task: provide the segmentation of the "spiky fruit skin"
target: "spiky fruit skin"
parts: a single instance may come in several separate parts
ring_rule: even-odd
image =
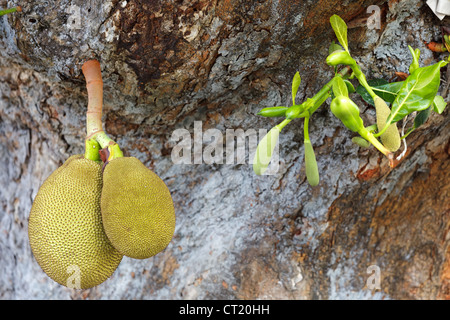
[[[40,188],[34,200],[30,214],[28,230],[30,245],[35,258],[45,273],[52,279],[60,284],[71,288],[82,289],[90,288],[100,284],[112,275],[123,257],[111,244],[103,230],[100,207],[100,201],[102,182],[102,171],[99,163],[86,159],[81,155],[71,157],[48,177]]]
[[[106,165],[103,175],[103,186],[101,200],[101,207],[103,223],[106,234],[116,249],[126,256],[137,259],[143,259],[151,257],[165,249],[172,239],[175,228],[175,212],[171,195],[165,183],[153,172],[142,164],[136,157],[121,157],[112,160]]]
[[[401,145],[401,141],[400,134],[397,127],[397,123],[392,123],[387,129],[380,137],[383,144],[389,151],[394,152],[398,150]],[[379,97],[375,97],[374,104],[375,104],[376,112],[377,125],[379,130],[383,129],[389,116],[391,111],[383,99]]]

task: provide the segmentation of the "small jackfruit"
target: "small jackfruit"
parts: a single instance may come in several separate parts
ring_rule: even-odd
[[[320,181],[320,175],[319,177],[318,167],[314,151],[311,143],[308,139],[304,142],[305,154],[305,164],[306,176],[309,184],[314,187],[318,185]]]
[[[401,145],[401,141],[400,134],[397,127],[397,123],[392,123],[380,137],[383,144],[389,151],[394,152],[398,150]],[[376,111],[377,126],[380,131],[383,129],[389,116],[391,112],[390,108],[389,108],[384,100],[380,97],[376,96],[374,100]]]
[[[119,157],[110,161],[105,167],[103,175],[103,186],[101,198],[101,209],[104,229],[113,246],[124,255],[132,258],[143,259],[153,256],[165,249],[172,239],[175,228],[175,211],[170,192],[164,182],[153,172],[142,164],[136,157]]]
[[[93,287],[103,282],[113,274],[123,257],[111,244],[103,230],[100,207],[100,201],[102,182],[102,168],[100,164],[94,161],[86,159],[81,155],[71,157],[48,177],[40,188],[34,200],[30,214],[28,230],[30,245],[35,258],[45,273],[52,279],[60,284],[71,288],[84,289]]]

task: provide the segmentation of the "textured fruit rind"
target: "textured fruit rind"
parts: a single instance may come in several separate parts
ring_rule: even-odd
[[[122,157],[111,160],[105,167],[103,177],[103,186],[101,200],[102,219],[106,234],[115,248],[128,257],[139,259],[144,259],[155,255],[166,248],[173,236],[175,228],[175,213],[172,198],[166,185],[156,174],[142,164],[136,157]]]
[[[383,144],[389,151],[394,152],[398,150],[401,145],[401,141],[400,134],[398,130],[397,125],[393,122],[380,137]],[[374,100],[376,110],[377,126],[379,130],[383,129],[389,116],[391,111],[383,99],[377,96]]]
[[[100,200],[102,181],[101,165],[93,161],[86,159],[81,155],[71,157],[48,177],[40,188],[34,200],[30,214],[28,230],[30,245],[35,258],[45,273],[55,281],[65,286],[82,289],[93,287],[103,282],[113,274],[123,257],[111,244],[104,232],[101,219]]]

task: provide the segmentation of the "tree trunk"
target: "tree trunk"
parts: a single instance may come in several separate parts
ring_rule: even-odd
[[[29,1],[16,13],[0,17],[0,151],[3,160],[0,164],[0,298],[7,299],[231,299],[450,299],[450,119],[447,109],[442,115],[434,114],[425,124],[409,136],[407,152],[394,169],[374,147],[364,151],[350,142],[352,135],[329,110],[327,102],[311,118],[310,137],[316,153],[321,180],[317,187],[310,187],[305,178],[302,122],[294,121],[282,131],[279,142],[280,168],[274,175],[255,176],[247,154],[245,163],[221,164],[194,163],[194,154],[190,164],[174,164],[173,151],[178,142],[171,136],[176,129],[187,129],[193,141],[195,123],[201,123],[201,133],[215,128],[226,138],[226,130],[269,130],[279,119],[256,116],[263,107],[289,105],[291,98],[291,79],[297,70],[302,78],[297,103],[313,96],[334,74],[325,61],[331,41],[336,41],[328,19],[336,13],[348,23],[350,50],[369,78],[392,78],[396,72],[407,72],[411,59],[407,46],[421,49],[421,66],[431,64],[449,54],[432,53],[423,43],[441,40],[440,26],[450,23],[450,19],[438,20],[423,1],[283,1],[201,0],[160,1]],[[176,233],[168,248],[151,259],[137,260],[125,257],[111,278],[91,290],[72,290],[59,285],[46,276],[33,257],[28,241],[27,228],[31,204],[42,182],[72,154],[84,153],[87,94],[81,64],[92,57],[101,62],[104,85],[104,128],[128,156],[135,156],[164,180],[173,195],[177,219]],[[366,23],[370,4],[380,9],[381,28],[369,29]],[[375,110],[355,95],[365,123],[375,123]],[[13,7],[16,1],[0,1],[0,7]],[[203,150],[211,143],[204,137]]]

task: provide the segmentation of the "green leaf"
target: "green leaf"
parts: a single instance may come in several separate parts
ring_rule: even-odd
[[[328,54],[330,54],[334,52],[335,51],[342,50],[342,47],[338,44],[333,41],[330,45],[329,48]]]
[[[371,79],[367,81],[370,86],[372,87],[376,87],[384,85],[389,84],[389,81],[386,80],[382,78],[374,78],[376,79]]]
[[[347,87],[348,91],[349,94],[354,93],[356,91],[353,85],[349,80],[345,79],[344,80],[344,81]]]
[[[438,91],[440,83],[440,68],[448,63],[444,61],[441,61],[433,65],[416,69],[404,82],[397,95],[397,96],[392,105],[391,114],[388,119],[387,124],[396,122],[402,119],[409,114],[415,111],[420,111],[429,107],[432,103]]]
[[[403,81],[399,82],[395,82],[389,83],[383,79],[374,79],[368,81],[368,83],[377,96],[381,97],[384,101],[388,103],[392,103],[395,99],[399,90],[403,86]],[[365,88],[361,85],[357,85],[356,92],[361,95],[362,99],[371,105],[374,105],[374,102],[372,98]]]
[[[431,112],[431,106],[421,111],[417,114],[414,120],[414,126],[413,124],[414,129],[415,129],[419,127],[425,123],[429,116]]]
[[[336,76],[333,85],[333,93],[335,97],[343,96],[348,97],[348,90],[347,86],[344,81],[340,76]]]
[[[442,96],[436,95],[433,100],[433,110],[439,114],[441,114],[444,110],[447,104]]]
[[[338,40],[347,52],[349,52],[348,48],[347,35],[347,26],[343,19],[341,18],[337,15],[333,15],[330,19],[330,22]]]
[[[292,83],[292,97],[293,105],[295,105],[295,98],[297,94],[297,92],[301,82],[301,78],[299,73],[298,70],[294,76]]]
[[[259,110],[258,115],[266,117],[280,117],[285,116],[286,112],[286,111],[288,108],[284,106],[275,106],[277,107],[273,107],[263,108],[260,112]]]
[[[394,82],[379,86],[373,88],[373,91],[385,101],[388,103],[392,103],[395,99],[400,89],[403,85],[403,81],[399,81],[401,82]]]
[[[425,123],[429,116],[431,112],[432,107],[431,106],[419,112],[414,119],[414,124],[402,138],[402,139],[406,138],[409,134],[419,127]]]
[[[348,93],[350,94],[356,92],[356,91],[353,85],[349,80],[345,79],[343,80],[347,87]],[[331,93],[329,96],[330,96],[332,100],[333,99],[335,98],[334,92],[332,90]]]

